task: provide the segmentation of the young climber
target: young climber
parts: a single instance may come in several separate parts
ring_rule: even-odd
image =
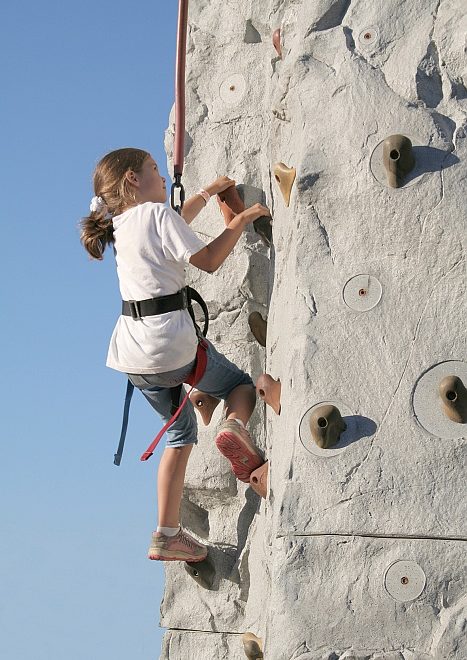
[[[101,260],[107,244],[113,244],[121,295],[125,303],[112,335],[106,365],[127,374],[132,383],[139,388],[165,424],[171,417],[171,388],[185,382],[194,367],[199,337],[187,309],[178,308],[173,311],[145,315],[141,310],[170,300],[186,286],[184,267],[188,262],[207,273],[216,271],[233,249],[247,224],[262,216],[270,215],[268,209],[258,204],[236,215],[220,235],[206,245],[188,226],[207,203],[210,197],[236,184],[224,175],[186,201],[181,216],[166,205],[166,186],[154,160],[145,150],[125,148],[108,153],[97,165],[93,179],[95,195],[91,201],[90,214],[81,222],[81,242],[92,258]],[[207,548],[180,528],[180,506],[187,463],[193,444],[197,444],[197,422],[192,404],[189,400],[167,433],[167,445],[161,457],[158,473],[158,528],[153,534],[148,554],[150,559],[166,560],[201,561],[207,556]],[[225,419],[216,437],[216,446],[230,461],[233,472],[242,482],[248,482],[251,472],[263,463],[246,427],[255,406],[256,394],[251,377],[221,355],[207,339],[207,367],[196,388],[225,401]]]

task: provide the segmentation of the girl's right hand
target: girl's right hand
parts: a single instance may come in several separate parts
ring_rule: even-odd
[[[240,214],[245,224],[251,223],[255,220],[261,217],[266,216],[272,216],[268,208],[258,203],[257,203],[241,212]]]

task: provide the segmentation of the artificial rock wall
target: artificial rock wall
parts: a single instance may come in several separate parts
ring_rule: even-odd
[[[467,658],[465,447],[467,424],[450,419],[440,398],[439,384],[446,376],[457,376],[467,386],[466,307],[467,6],[463,0],[231,0],[191,0],[189,16],[185,185],[189,194],[223,173],[235,178],[247,203],[263,201],[273,214],[273,240],[270,248],[251,226],[223,266],[212,276],[190,269],[190,278],[210,305],[210,338],[226,355],[257,378],[265,371],[282,383],[280,416],[259,400],[250,425],[252,435],[269,461],[269,491],[265,500],[236,480],[212,441],[222,410],[219,405],[208,428],[200,424],[200,441],[190,460],[183,506],[183,524],[209,545],[213,571],[205,588],[179,564],[167,565],[161,624],[167,628],[161,657],[179,660],[246,658],[241,635],[248,630],[261,638],[267,660]],[[310,414],[323,402],[338,407],[347,427],[333,448],[320,449],[310,434]],[[383,156],[385,138],[398,133],[410,138],[414,166],[391,188]],[[223,219],[214,200],[192,226],[208,241],[223,230]],[[278,161],[296,170],[288,207],[273,174]],[[261,347],[250,331],[247,317],[256,310],[268,319],[266,348]],[[174,129],[168,128],[166,144],[170,161]],[[279,27],[281,56],[271,38]]]

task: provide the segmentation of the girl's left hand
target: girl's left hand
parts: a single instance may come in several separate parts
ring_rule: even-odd
[[[210,195],[214,195],[219,193],[234,185],[235,185],[235,180],[231,179],[226,176],[222,176],[218,178],[207,187],[206,186],[206,190]]]

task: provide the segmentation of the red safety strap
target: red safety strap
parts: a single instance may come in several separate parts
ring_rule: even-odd
[[[182,402],[179,406],[177,410],[167,423],[163,427],[150,445],[142,455],[140,459],[142,461],[146,461],[152,456],[155,449],[164,434],[179,416],[189,397],[189,396],[193,389],[202,378],[206,369],[207,363],[207,349],[208,345],[205,340],[200,340],[197,350],[195,367],[185,381],[192,386],[185,396]]]

